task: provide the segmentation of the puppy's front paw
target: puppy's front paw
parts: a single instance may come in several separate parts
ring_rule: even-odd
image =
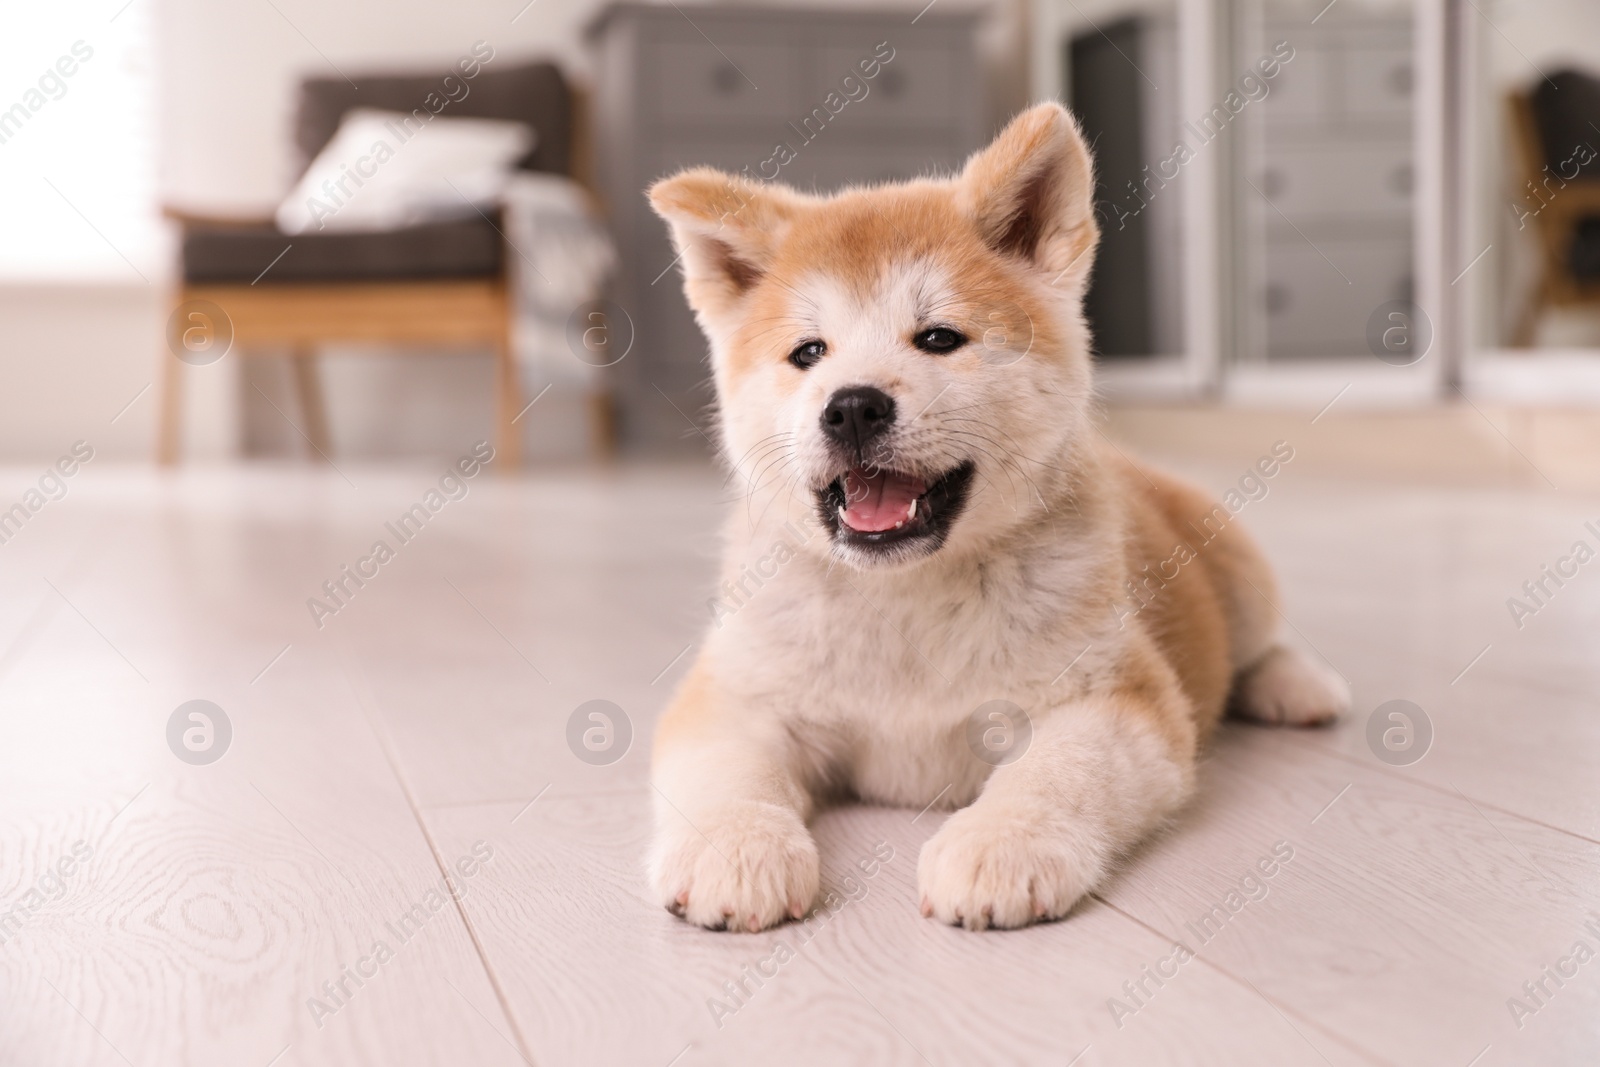
[[[979,805],[958,812],[923,846],[918,863],[918,880],[923,914],[973,930],[1022,927],[1036,920],[1061,918],[1098,881],[1104,869],[1104,860],[1085,834],[1063,833],[1058,826],[1041,826],[1019,816],[984,811]]]
[[[706,928],[756,931],[805,914],[819,889],[819,854],[812,838],[796,811],[773,804],[755,803],[729,806],[690,825],[679,815],[668,815],[671,824],[658,829],[649,867],[652,889],[668,910]]]

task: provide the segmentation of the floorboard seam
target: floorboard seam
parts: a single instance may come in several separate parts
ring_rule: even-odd
[[[1422,779],[1413,778],[1394,770],[1371,766],[1365,761],[1341,752],[1324,750],[1305,743],[1296,746],[1321,757],[1361,767],[1365,770],[1379,774],[1388,780],[1408,783],[1448,797],[1456,798],[1465,795]],[[1600,840],[1583,834],[1504,807],[1474,795],[1471,800],[1480,806],[1529,824],[1538,826],[1593,845],[1600,846]]]
[[[0,685],[25,655],[31,646],[43,635],[60,609],[62,598],[54,593],[47,593],[42,596],[15,636],[0,655]],[[92,547],[106,523],[102,523],[70,559],[59,578],[64,582],[85,572],[92,557]]]
[[[386,728],[382,723],[375,707],[369,711],[358,695],[357,700],[375,735],[386,760],[440,873],[444,876],[453,902],[516,1043],[513,1050],[531,1067],[537,1067],[528,1042],[497,973],[490,961],[485,947],[456,888],[451,872],[413,794]]]
[[[1272,1000],[1246,979],[1233,973],[1224,967],[1195,952],[1195,958],[1213,971],[1240,986],[1268,1000],[1273,1007],[1293,1015],[1325,1036],[1371,1063],[1384,1067],[1396,1067],[1392,1063],[1328,1028],[1319,1021],[1306,1015],[1290,1005]],[[1091,892],[1091,897],[1135,925],[1167,941],[1181,943],[1179,939],[1162,931],[1108,900],[1097,892]]]

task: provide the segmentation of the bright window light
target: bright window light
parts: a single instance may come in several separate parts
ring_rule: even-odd
[[[0,201],[6,205],[0,248],[0,282],[157,282],[163,260],[155,199],[150,34],[152,0],[97,0],[18,6],[0,43]]]

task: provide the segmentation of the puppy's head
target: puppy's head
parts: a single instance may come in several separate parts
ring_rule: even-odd
[[[1058,105],[1043,104],[1023,112],[954,179],[855,189],[822,199],[703,168],[657,182],[650,202],[669,223],[683,264],[687,297],[710,341],[725,451],[746,491],[827,535],[808,542],[861,569],[900,564],[982,547],[1046,513],[1087,427],[1089,352],[1080,306],[1098,236],[1092,209],[1091,157],[1070,115]]]

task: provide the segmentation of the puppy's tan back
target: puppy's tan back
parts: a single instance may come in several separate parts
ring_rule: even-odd
[[[1271,644],[1275,630],[1276,588],[1270,567],[1252,538],[1228,510],[1200,490],[1174,476],[1145,464],[1122,462],[1117,467],[1129,507],[1128,566],[1134,585],[1118,612],[1135,611],[1177,673],[1191,703],[1202,740],[1223,715],[1235,672],[1257,660]]]

